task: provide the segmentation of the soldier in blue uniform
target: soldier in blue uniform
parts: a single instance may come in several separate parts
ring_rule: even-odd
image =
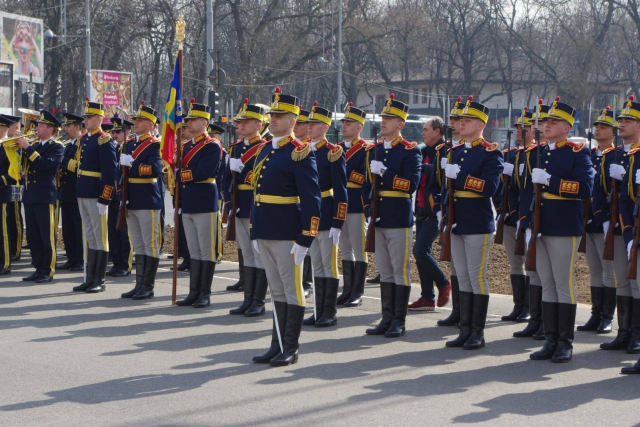
[[[152,135],[157,119],[155,110],[146,105],[143,100],[138,110],[132,117],[134,136],[128,140],[120,155],[120,165],[129,167],[127,184],[128,188],[128,198],[125,202],[127,211],[127,226],[135,254],[136,270],[136,284],[134,289],[122,295],[123,298],[131,298],[135,300],[149,299],[154,297],[155,279],[158,267],[162,240],[160,214],[161,208],[163,204],[161,183],[163,166],[160,155],[160,141]]]
[[[182,212],[181,208],[182,204],[182,195],[180,192],[180,200],[178,206],[178,222],[177,226],[178,234],[178,252],[177,257],[184,259],[177,268],[177,271],[187,272],[190,267],[190,257],[182,220]],[[181,146],[184,146],[191,138],[188,131],[187,121],[183,120],[181,125],[182,127],[182,137]],[[172,206],[175,206],[175,194],[173,194]],[[172,259],[177,255],[173,254],[168,256],[168,259]],[[174,266],[169,266],[172,271]]]
[[[101,125],[104,115],[104,108],[102,104],[91,102],[87,98],[85,103],[84,120],[87,133],[82,139],[80,144],[80,158],[76,167],[78,177],[77,182],[77,198],[83,226],[84,236],[87,242],[87,252],[85,281],[72,289],[77,292],[97,293],[105,290],[105,279],[108,257],[108,248],[107,215],[109,202],[115,197],[115,190],[114,186],[116,165],[116,157],[115,146],[110,135],[102,131]]]
[[[238,189],[230,188],[227,197],[231,201],[234,189],[238,192],[239,206],[236,206],[236,217],[235,228],[237,245],[242,251],[244,275],[244,299],[240,307],[230,310],[230,314],[251,317],[261,316],[265,313],[265,299],[268,286],[266,272],[258,254],[253,248],[250,237],[250,216],[253,203],[253,188],[251,184],[253,168],[258,151],[267,142],[261,138],[259,133],[263,124],[265,111],[261,106],[249,104],[247,97],[235,118],[237,125],[237,132],[241,139],[232,147],[230,156],[228,173],[235,172]]]
[[[215,123],[209,123],[207,130],[209,136],[213,139],[222,147],[221,152],[221,160],[216,179],[216,184],[218,192],[218,199],[219,203],[218,210],[216,232],[216,243],[214,260],[218,263],[222,262],[223,252],[223,240],[224,240],[222,224],[222,220],[224,204],[224,193],[222,189],[222,183],[227,170],[227,167],[229,160],[227,151],[223,148],[222,141],[222,135],[225,131],[222,127]]]
[[[273,302],[274,322],[270,349],[264,354],[253,358],[255,363],[269,363],[273,366],[285,366],[298,362],[299,339],[305,310],[305,299],[302,284],[302,265],[307,252],[318,232],[320,221],[321,194],[316,165],[316,156],[309,143],[297,140],[292,133],[299,111],[299,100],[294,96],[282,94],[277,87],[270,106],[270,130],[273,138],[270,144],[264,145],[258,154],[253,169],[254,203],[251,214],[251,238],[265,268]]]
[[[329,327],[337,324],[337,301],[339,282],[337,256],[340,234],[346,218],[348,206],[346,166],[342,147],[328,142],[326,138],[326,134],[332,122],[332,113],[325,108],[319,106],[315,101],[308,118],[309,136],[312,151],[316,154],[316,164],[322,199],[320,221],[317,235],[308,251],[311,255],[314,271],[314,286],[315,314],[304,321],[303,325],[319,327]]]
[[[363,110],[357,108],[350,102],[342,120],[342,133],[345,139],[339,144],[342,148],[345,157],[346,169],[348,203],[346,219],[340,235],[340,248],[342,256],[343,278],[343,292],[338,298],[337,303],[346,307],[356,307],[362,304],[368,261],[365,245],[366,230],[365,225],[366,219],[370,214],[370,195],[364,192],[364,184],[366,172],[366,157],[367,149],[371,149],[372,145],[359,136],[365,122],[366,114]]]
[[[11,261],[16,261],[20,260],[23,238],[23,230],[22,203],[18,200],[14,200],[7,204],[7,227],[9,239],[9,248]],[[9,115],[0,115],[11,122],[7,125],[6,137],[11,138],[20,135],[21,117]]]
[[[192,98],[188,115],[184,118],[188,121],[189,134],[192,138],[183,146],[182,161],[182,168],[175,173],[181,186],[183,224],[191,258],[190,263],[190,287],[188,296],[176,304],[180,306],[192,306],[197,309],[209,306],[212,282],[215,271],[216,262],[215,255],[217,219],[219,208],[218,188],[216,182],[222,157],[222,145],[206,133],[211,114],[210,106],[198,103]]]
[[[401,133],[408,115],[408,106],[402,102],[395,99],[395,95],[391,94],[381,113],[382,118],[380,132],[384,140],[379,142],[367,152],[367,174],[365,191],[369,191],[373,181],[373,175],[377,174],[379,206],[377,218],[370,217],[368,221],[375,221],[375,258],[380,277],[382,318],[378,325],[365,331],[370,335],[384,335],[389,338],[404,336],[406,316],[411,289],[410,272],[410,247],[413,236],[414,212],[411,196],[418,186],[421,168],[421,153],[416,142],[409,142],[402,137]]]
[[[62,159],[63,146],[53,138],[61,124],[53,114],[46,110],[42,110],[35,132],[39,142],[30,145],[28,140],[24,138],[18,139],[17,143],[23,151],[23,167],[25,175],[25,187],[23,199],[28,243],[30,247],[32,258],[32,265],[37,269],[34,273],[22,279],[25,281],[34,281],[38,284],[51,281],[55,273],[56,259],[55,236],[55,210],[57,198],[57,189],[56,176],[58,168]]]
[[[539,184],[542,198],[540,217],[540,234],[536,241],[537,259],[536,270],[540,276],[543,289],[542,301],[544,330],[546,341],[542,349],[529,355],[532,360],[551,359],[555,364],[571,361],[575,326],[576,304],[573,274],[579,241],[583,233],[583,202],[590,196],[593,183],[593,172],[589,149],[584,143],[572,143],[566,139],[574,123],[575,111],[570,105],[561,102],[557,96],[544,123],[544,134],[549,139],[548,149],[541,160],[541,164],[534,164],[531,157],[525,169],[532,172],[527,177],[535,184]],[[531,234],[530,228],[526,234]]]
[[[74,271],[83,271],[83,250],[82,221],[78,205],[77,192],[77,168],[80,157],[80,143],[82,135],[82,129],[83,117],[65,112],[63,124],[69,141],[64,148],[63,156],[60,168],[60,205],[62,213],[62,233],[67,259],[66,263],[56,268]]]
[[[0,275],[7,275],[11,273],[11,260],[10,241],[11,235],[9,231],[9,211],[13,208],[12,187],[18,183],[20,176],[20,158],[16,148],[4,147],[0,147],[0,228],[1,232],[0,251]],[[0,115],[0,140],[3,138],[9,127],[13,122],[8,118]]]
[[[297,119],[296,124],[294,127],[294,135],[298,140],[303,141],[307,140],[308,136],[308,117],[310,112],[300,105],[300,112]],[[305,297],[309,296],[313,285],[313,268],[311,255],[307,254],[304,261],[303,268],[303,286],[305,294]]]
[[[484,332],[490,292],[486,274],[492,235],[495,230],[495,223],[491,206],[491,199],[497,190],[503,168],[502,154],[497,143],[490,143],[484,140],[482,135],[489,116],[489,109],[484,105],[473,100],[470,95],[460,115],[460,134],[464,141],[450,149],[449,161],[445,169],[445,176],[454,181],[454,227],[451,231],[451,252],[460,287],[460,333],[457,338],[446,343],[446,347],[462,347],[467,350],[479,349],[485,346]]]
[[[616,276],[620,277],[624,283],[626,290],[630,293],[630,283],[626,276],[626,260],[625,247],[621,234],[621,228],[618,223],[613,231],[618,235],[614,239],[614,252],[617,243],[621,269],[618,274],[614,274],[614,263],[610,260],[603,260],[605,244],[604,223],[610,224],[610,207],[608,202],[611,183],[611,179],[608,170],[615,160],[613,141],[613,133],[614,119],[612,110],[608,105],[594,121],[596,146],[591,148],[591,159],[595,173],[591,207],[586,226],[586,251],[585,255],[590,274],[590,285],[592,309],[590,318],[585,324],[577,326],[577,331],[596,331],[600,333],[610,333],[612,329],[613,316],[616,308]],[[628,164],[626,153],[619,149],[618,156],[620,161]],[[624,166],[618,164],[622,169],[622,174],[617,175],[620,179],[624,173]]]
[[[119,157],[122,152],[124,144],[129,138],[129,133],[134,123],[120,117],[116,114],[111,120],[113,126],[110,132],[116,145],[118,164],[115,175],[116,195],[109,204],[108,219],[108,229],[109,247],[113,265],[105,275],[115,277],[124,277],[130,275],[132,268],[132,262],[134,253],[129,236],[128,229],[119,230],[116,228],[118,220],[119,210],[120,203],[122,199],[122,178],[123,180],[122,168],[119,163]]]
[[[619,164],[615,164],[615,154],[613,150],[605,154],[603,161],[606,173],[608,165],[609,176],[604,179],[604,184],[611,184],[611,177],[617,181],[622,181],[621,186],[619,208],[620,217],[619,226],[614,229],[614,257],[613,264],[617,284],[616,293],[618,316],[618,330],[617,335],[612,341],[601,344],[600,348],[606,350],[625,350],[631,354],[640,353],[640,293],[637,280],[628,280],[626,273],[628,264],[626,252],[633,239],[634,211],[634,204],[637,197],[635,193],[636,187],[632,181],[636,178],[637,160],[637,153],[640,146],[640,103],[635,102],[635,98],[631,96],[617,118],[619,125],[619,134],[624,142],[624,147],[619,147],[617,156]],[[603,229],[607,231],[610,225],[606,216],[607,221],[603,222]],[[622,230],[623,236],[617,235]],[[602,220],[599,214],[596,218]]]

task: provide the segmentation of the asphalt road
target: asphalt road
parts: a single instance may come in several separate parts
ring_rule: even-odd
[[[375,286],[367,287],[365,303],[357,309],[340,309],[338,327],[327,330],[303,329],[299,363],[284,369],[252,364],[251,357],[262,352],[270,345],[271,313],[257,319],[230,316],[227,311],[238,306],[242,295],[223,291],[237,276],[237,264],[225,262],[217,267],[211,308],[200,310],[170,306],[171,276],[168,259],[162,261],[154,300],[141,302],[119,299],[119,293],[130,290],[132,277],[109,281],[106,292],[94,295],[72,293],[71,288],[80,281],[80,274],[59,272],[51,284],[39,285],[19,281],[32,271],[23,260],[14,266],[13,274],[0,280],[0,426],[85,426],[104,425],[172,426],[321,425],[412,426],[479,423],[494,425],[638,425],[640,377],[619,375],[620,367],[636,361],[637,356],[598,350],[598,346],[606,337],[577,332],[573,362],[559,365],[529,360],[528,353],[541,347],[538,341],[510,338],[522,325],[500,323],[498,315],[510,310],[509,297],[492,296],[486,336],[488,346],[476,352],[445,348],[444,342],[456,335],[457,329],[438,327],[434,323],[449,312],[409,314],[407,336],[397,340],[366,336],[363,331],[379,318],[379,292]],[[180,273],[178,294],[187,293],[187,274]],[[588,318],[588,306],[579,306],[578,321]]]

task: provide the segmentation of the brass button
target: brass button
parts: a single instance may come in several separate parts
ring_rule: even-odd
[[[256,185],[259,187],[261,187],[261,184]]]
[[[464,152],[465,153],[467,153],[469,151],[465,149]]]
[[[387,161],[386,157],[384,160],[383,158],[383,161]]]
[[[266,166],[263,166],[263,169],[266,169]]]
[[[260,206],[260,205],[259,201],[257,204],[256,202],[256,206]]]
[[[259,178],[262,178],[263,176],[264,175],[260,175]]]
[[[385,153],[388,153],[389,151],[390,150],[385,150]]]

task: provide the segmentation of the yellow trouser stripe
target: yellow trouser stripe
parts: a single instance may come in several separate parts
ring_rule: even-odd
[[[128,257],[128,271],[131,271],[132,269],[132,263],[134,254],[134,250],[131,240],[130,235],[127,227],[127,236],[129,243],[130,249]]]
[[[336,279],[339,278],[338,267],[338,257],[337,250],[338,246],[334,245],[332,240],[331,266],[332,276],[332,278]]]
[[[23,235],[22,225],[20,219],[20,212],[19,203],[16,201],[14,201],[15,216],[17,233],[17,240],[16,251],[15,256],[21,256],[21,251]]]
[[[10,264],[9,242],[8,235],[8,231],[6,217],[6,204],[2,204],[2,230],[4,254],[4,269],[9,268]]]
[[[49,277],[53,277],[54,273],[55,273],[56,259],[55,235],[56,231],[55,222],[54,224],[55,217],[54,206],[53,204],[49,204],[49,210],[50,218],[49,216],[50,236],[50,242],[52,250],[52,253],[50,265],[50,273]]]
[[[222,217],[220,213],[221,208],[218,213],[217,220],[216,244],[217,248],[217,252],[216,261],[220,261],[222,258],[223,253],[222,240]]]
[[[304,294],[302,284],[302,268],[303,264],[299,265],[295,264],[295,252],[292,256],[294,264],[294,276],[296,293],[298,305],[304,307],[305,303]]]
[[[214,218],[214,212],[210,213],[210,246],[211,260],[214,261],[216,260],[215,253],[215,237]]]
[[[156,248],[155,227],[155,211],[151,209],[151,228],[152,226],[151,233],[151,241],[152,253],[152,257],[156,258]]]
[[[361,224],[360,228],[362,244],[362,255],[365,262],[368,262],[368,259],[367,254],[365,250],[366,242],[365,218],[364,212],[363,214],[362,214],[361,215]]]
[[[571,260],[569,268],[569,275],[568,284],[571,301],[571,304],[576,304],[575,298],[574,287],[574,272],[576,252],[576,243],[577,239],[575,235],[572,238],[572,245]]]
[[[103,248],[103,250],[108,252],[109,249],[108,244],[108,230],[107,215],[100,215],[101,227],[101,237]]]
[[[407,276],[407,272],[409,259],[409,228],[405,228],[405,247],[403,263],[403,281],[404,286],[409,286],[410,284]]]
[[[478,279],[479,280],[480,290],[482,295],[486,295],[485,285],[484,280],[485,269],[487,252],[487,248],[489,240],[489,234],[485,234],[484,237],[481,262]]]

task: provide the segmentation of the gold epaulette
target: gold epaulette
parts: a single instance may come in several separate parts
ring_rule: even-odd
[[[403,145],[404,145],[406,150],[411,150],[419,145],[418,144],[416,141],[412,141],[410,142],[404,139],[399,142]]]
[[[291,154],[292,160],[296,161],[300,161],[304,159],[308,156],[311,151],[311,144],[308,142],[303,142],[295,138],[291,140],[292,145],[295,147]]]
[[[446,146],[446,143],[442,143],[438,145],[435,148],[436,151],[439,151],[442,147]]]
[[[487,152],[491,152],[496,150],[499,148],[500,144],[496,142],[492,143],[485,141],[482,143],[483,146]]]
[[[586,143],[582,142],[573,142],[569,141],[568,140],[567,145],[571,146],[573,150],[572,151],[578,153],[576,152],[580,152],[586,145]]]
[[[110,135],[103,132],[102,132],[99,137],[98,141],[99,145],[102,145],[109,142],[112,139]]]
[[[334,162],[341,158],[343,154],[343,149],[341,146],[328,143],[328,146],[329,150],[327,155],[328,159],[330,162]]]
[[[364,147],[366,151],[369,151],[374,148],[379,144],[382,142],[378,143],[372,142],[374,143],[369,143]]]
[[[610,152],[615,150],[615,147],[609,147],[602,151],[602,155],[605,155]],[[597,150],[597,147],[594,147],[593,150]]]

